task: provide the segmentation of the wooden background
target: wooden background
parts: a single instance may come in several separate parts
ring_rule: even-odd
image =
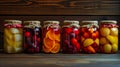
[[[120,4],[120,0],[0,0],[0,14],[7,15],[120,15],[120,10],[119,12]]]

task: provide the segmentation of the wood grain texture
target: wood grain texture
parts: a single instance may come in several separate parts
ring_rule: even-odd
[[[120,11],[119,13],[120,9],[119,10],[120,6],[120,0],[0,0],[0,14],[11,15],[9,14],[16,15],[120,15]]]

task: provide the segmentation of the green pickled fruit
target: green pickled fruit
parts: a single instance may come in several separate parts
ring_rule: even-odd
[[[110,33],[110,29],[105,27],[100,29],[100,34],[103,36],[108,36]]]
[[[107,53],[111,53],[112,47],[110,44],[105,44],[103,48],[104,48],[104,52]]]
[[[117,52],[118,50],[118,45],[116,44],[112,44],[112,52]]]
[[[118,28],[111,28],[110,33],[110,34],[114,36],[118,36]]]

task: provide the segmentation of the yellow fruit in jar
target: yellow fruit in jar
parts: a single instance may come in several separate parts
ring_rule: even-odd
[[[112,52],[117,52],[118,50],[118,45],[116,44],[112,44]]]
[[[84,48],[85,47],[92,45],[94,43],[93,39],[89,38],[87,40],[86,38],[83,44]]]
[[[95,39],[96,44],[99,46],[99,39],[97,39],[99,38]]]
[[[118,36],[118,28],[111,28],[110,30],[110,34],[114,36]]]
[[[114,36],[115,42],[115,44],[119,45],[118,44],[118,36]]]
[[[109,42],[113,44],[115,43],[115,41],[114,36],[109,35],[106,37]]]
[[[105,27],[104,27],[100,29],[100,34],[103,36],[108,36],[110,33],[110,29]]]
[[[102,37],[100,39],[100,44],[103,45],[107,43],[107,42],[106,38]]]
[[[104,48],[104,52],[107,53],[111,53],[112,47],[110,44],[106,44],[102,47]]]
[[[58,53],[60,49],[60,43],[59,42],[55,42],[55,46],[54,47],[51,51],[51,53]]]

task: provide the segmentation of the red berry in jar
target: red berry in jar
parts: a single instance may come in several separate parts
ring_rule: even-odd
[[[71,41],[73,45],[79,44],[78,43],[77,39],[73,38],[72,37]]]
[[[86,32],[83,34],[84,38],[89,38],[89,33]]]
[[[65,29],[68,34],[72,32],[72,28],[65,28]]]
[[[25,32],[25,36],[27,37],[30,37],[30,32]]]

